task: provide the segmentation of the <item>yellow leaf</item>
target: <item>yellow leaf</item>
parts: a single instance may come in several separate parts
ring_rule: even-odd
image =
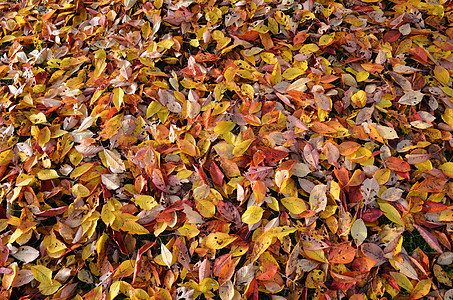
[[[25,276],[30,279],[28,281],[34,280],[32,279],[34,278],[29,278],[29,271],[27,269],[27,274],[26,276],[20,274],[26,271],[26,270],[22,269],[20,271],[17,262],[14,262],[10,264],[9,263],[8,268],[12,270],[12,273],[7,274],[3,274],[2,281],[2,288],[8,290],[12,287],[18,287],[18,286],[26,284],[21,282],[21,277],[25,277]],[[33,271],[32,274],[33,276]]]
[[[48,127],[44,127],[44,128],[40,130],[38,135],[37,138],[38,144],[42,147],[47,143],[50,141],[51,135],[50,129]]]
[[[56,280],[52,280],[49,282],[42,282],[38,287],[40,291],[43,295],[51,295],[57,292],[59,288],[61,285],[61,283]]]
[[[105,250],[105,244],[109,238],[109,237],[104,231],[102,235],[97,241],[96,244],[96,252],[98,255],[99,256],[102,251]]]
[[[133,274],[134,273],[135,265],[135,260],[126,260],[121,263],[114,274],[113,278],[126,277],[127,277]]]
[[[212,116],[218,115],[224,113],[230,106],[232,104],[228,101],[225,101],[217,103],[212,112]]]
[[[319,46],[325,46],[331,44],[335,39],[335,33],[331,33],[331,34],[324,35],[320,37],[319,42]]]
[[[442,89],[441,90],[446,94],[451,97],[453,97],[453,89],[449,87],[445,86],[444,86],[440,88]]]
[[[91,193],[90,190],[83,185],[81,184],[76,184],[72,187],[72,191],[76,196],[84,198],[84,197],[88,197]]]
[[[255,26],[252,30],[263,34],[268,32],[269,30],[269,29],[266,25],[262,24],[258,24],[260,25]]]
[[[216,232],[214,233],[210,233],[204,240],[206,247],[217,250],[225,247],[237,239],[237,237],[229,235],[229,234],[221,232]]]
[[[370,74],[368,72],[364,71],[357,73],[356,76],[357,82],[361,82],[366,80],[366,78],[367,80]]]
[[[199,289],[202,293],[206,293],[210,291],[211,290],[217,290],[219,286],[218,282],[214,279],[210,278],[204,278],[200,283],[198,287],[199,287]]]
[[[304,249],[304,253],[310,258],[316,261],[325,262],[323,263],[328,263],[328,261],[325,256],[324,252],[322,249],[318,250],[308,250]]]
[[[287,68],[283,74],[283,77],[288,80],[292,80],[305,73],[305,71],[299,68]]]
[[[82,175],[91,169],[94,165],[94,163],[84,163],[73,170],[70,175],[71,178],[75,178],[80,176]]]
[[[434,71],[434,75],[437,80],[444,85],[448,85],[450,78],[450,74],[444,67],[440,66],[435,66]]]
[[[166,49],[170,49],[174,44],[175,42],[170,38],[168,38],[164,40],[158,42],[158,46],[162,47]]]
[[[188,223],[190,222],[186,221],[183,226],[181,226],[178,230],[179,233],[183,236],[185,236],[189,238],[190,239],[196,236],[200,233],[200,230],[198,230],[197,225],[193,223]]]
[[[59,176],[58,174],[55,170],[51,169],[41,169],[37,174],[38,178],[41,180],[47,180],[59,178]]]
[[[411,292],[413,289],[414,288],[410,280],[404,274],[397,272],[390,272],[390,275],[397,281],[398,285],[398,286],[402,287],[408,291],[409,292]]]
[[[283,205],[287,208],[290,213],[295,214],[299,214],[307,210],[307,205],[304,200],[301,199],[296,197],[287,197],[280,200]]]
[[[399,213],[396,209],[395,207],[394,207],[389,203],[380,202],[379,205],[380,209],[384,212],[386,217],[391,221],[402,226],[404,226],[404,223]]]
[[[412,291],[410,297],[412,299],[419,299],[427,295],[429,292],[431,288],[431,284],[432,284],[430,279],[425,279],[420,281],[419,281],[415,287]]]
[[[40,113],[30,115],[30,117],[29,118],[32,123],[36,125],[37,124],[41,124],[47,122],[46,116],[42,112],[38,112]]]
[[[234,150],[233,148],[232,154],[236,157],[240,156],[245,153],[244,152],[248,150],[249,146],[252,144],[255,139],[248,139],[246,140],[241,142],[235,145]]]
[[[274,66],[273,72],[271,74],[270,80],[273,85],[275,85],[281,82],[282,78],[281,71],[281,67],[279,63],[277,62]]]
[[[241,92],[246,95],[247,95],[249,99],[253,99],[255,95],[255,91],[253,87],[251,85],[247,84],[242,84],[241,87]]]
[[[447,162],[443,164],[438,168],[448,177],[453,178],[453,162]]]
[[[319,47],[315,44],[307,44],[301,47],[300,52],[306,54],[310,54],[318,51],[319,49]]]
[[[277,61],[274,54],[272,53],[266,52],[264,52],[260,54],[261,59],[266,63],[269,64],[275,64]]]
[[[272,234],[272,236],[277,238],[282,241],[283,238],[288,235],[297,231],[297,228],[288,226],[278,226],[280,227],[276,227],[270,230],[269,231],[270,234]]]
[[[66,250],[67,248],[65,244],[56,238],[55,232],[51,231],[50,235],[46,235],[43,240],[43,245],[45,246],[49,256],[52,258],[58,258],[62,256]]]
[[[152,101],[148,106],[146,113],[145,118],[148,119],[156,114],[162,110],[165,110],[165,107],[160,104],[160,103],[156,101]]]
[[[357,107],[362,108],[366,105],[367,99],[366,93],[362,90],[360,90],[351,97],[351,100]]]
[[[121,229],[132,234],[149,234],[150,232],[143,226],[133,221],[125,221],[121,227]]]
[[[146,210],[150,210],[156,206],[158,205],[158,204],[152,196],[146,195],[138,195],[140,196],[136,197],[134,202],[141,208]]]
[[[340,185],[336,182],[335,181],[331,181],[330,188],[330,193],[334,198],[335,200],[339,201],[340,199],[340,195],[341,189]]]
[[[123,103],[124,97],[124,92],[122,88],[119,87],[114,89],[113,94],[112,100],[114,105],[117,109],[118,111],[120,110]]]
[[[254,246],[250,260],[252,262],[256,261],[268,248],[272,243],[273,237],[272,233],[268,232],[266,232],[257,238],[254,243]]]
[[[241,218],[243,222],[250,225],[250,224],[254,224],[260,221],[263,215],[264,210],[260,207],[256,205],[252,205],[254,206],[250,206],[243,214]]]
[[[47,282],[47,283],[51,283],[52,279],[52,271],[46,267],[45,267],[41,265],[35,265],[37,266],[32,266],[31,269],[33,276],[38,282],[42,283]]]
[[[23,173],[17,177],[16,180],[16,186],[27,186],[31,184],[33,182],[35,182],[35,176]]]
[[[197,210],[202,216],[206,218],[210,218],[214,216],[216,211],[215,206],[213,203],[208,200],[198,200],[196,199],[195,201]]]
[[[13,35],[6,35],[0,40],[0,44],[8,42],[13,40],[17,37]]]
[[[5,166],[7,165],[12,161],[14,154],[13,150],[9,149],[11,150],[6,150],[0,153],[0,166]]]
[[[374,175],[380,186],[381,185],[383,185],[390,179],[391,171],[387,168],[383,169],[378,169]]]
[[[231,132],[236,125],[234,122],[228,121],[221,121],[217,122],[215,127],[214,128],[214,133],[220,135],[225,134],[223,133]]]
[[[109,288],[108,296],[107,299],[109,300],[113,300],[114,298],[120,294],[120,286],[122,281],[114,281]]]
[[[108,224],[112,224],[116,217],[114,213],[113,212],[109,210],[107,206],[103,206],[101,214],[101,218],[104,222],[104,223],[108,225]]]
[[[132,300],[146,300],[150,299],[150,297],[146,291],[142,289],[141,289],[134,288],[129,290],[129,295],[131,299]]]

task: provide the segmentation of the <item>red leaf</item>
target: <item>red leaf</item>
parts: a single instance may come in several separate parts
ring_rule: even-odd
[[[222,216],[228,220],[237,224],[241,224],[241,217],[239,212],[235,205],[234,205],[230,202],[219,201],[217,207],[217,209]]]
[[[9,255],[9,248],[4,245],[3,244],[0,238],[0,266],[5,266],[6,262],[7,262]]]
[[[447,205],[440,203],[429,201],[425,201],[423,205],[423,207],[422,211],[425,212],[439,212],[445,210],[447,207]]]
[[[44,217],[51,217],[56,216],[62,214],[67,210],[68,206],[61,206],[63,207],[54,208],[39,212],[33,214],[37,215],[35,216]]]
[[[392,30],[384,34],[383,41],[391,43],[397,41],[401,34],[400,32],[395,30]]]
[[[265,163],[268,164],[274,163],[279,161],[288,156],[288,152],[283,151],[274,149],[264,149],[263,152],[265,156]]]
[[[140,266],[140,262],[144,253],[145,253],[156,243],[154,242],[147,242],[146,244],[141,247],[138,251],[136,261],[135,267],[134,269],[133,280],[132,282],[134,283],[136,279],[138,272],[140,272],[141,267]]]
[[[158,169],[154,169],[152,175],[152,182],[156,187],[158,189],[163,192],[168,193],[170,193],[169,192],[166,187],[166,185],[162,172]]]
[[[381,210],[373,208],[366,210],[362,215],[363,222],[364,221],[370,223],[375,221],[381,216],[385,213],[381,211]]]
[[[443,253],[442,249],[436,237],[433,235],[427,230],[419,225],[415,223],[413,225],[418,231],[425,241],[429,244],[432,249],[438,252]]]
[[[223,267],[230,262],[231,262],[232,258],[232,254],[231,253],[227,253],[227,254],[222,255],[217,258],[214,263],[213,270],[213,274],[218,277]]]
[[[246,295],[248,300],[259,300],[258,287],[258,283],[256,279],[254,278],[253,278],[249,285],[248,289],[247,290]]]
[[[191,261],[188,249],[185,243],[178,237],[174,245],[176,247],[179,249],[178,256],[178,262],[184,267],[190,271],[191,269],[190,265],[190,261]]]
[[[428,57],[426,52],[423,48],[419,47],[415,47],[410,50],[409,53],[413,55],[415,59],[425,64],[428,62]]]
[[[391,286],[398,291],[400,291],[400,288],[397,282],[393,277],[394,276],[392,276],[388,274],[383,274],[382,277],[384,277]]]
[[[222,172],[215,162],[211,162],[210,166],[210,170],[209,170],[214,183],[221,186],[223,183],[224,174]]]
[[[117,244],[122,254],[127,255],[129,255],[128,251],[124,242],[123,236],[122,236],[121,232],[117,231],[114,231],[113,238],[114,240]]]

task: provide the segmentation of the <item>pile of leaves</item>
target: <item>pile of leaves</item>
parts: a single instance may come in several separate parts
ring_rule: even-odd
[[[392,299],[452,299],[453,171],[453,87],[453,5],[443,0],[348,0],[342,1],[246,0],[93,0],[0,0],[0,247],[1,299],[293,299]]]

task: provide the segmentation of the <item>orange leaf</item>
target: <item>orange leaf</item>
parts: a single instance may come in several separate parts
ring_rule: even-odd
[[[219,285],[222,285],[229,280],[230,280],[233,275],[234,274],[236,265],[239,263],[240,257],[236,257],[229,261],[225,264],[223,266],[218,277],[219,277]]]
[[[301,44],[307,39],[307,33],[305,32],[299,32],[295,37],[294,35],[293,42],[294,45]]]
[[[416,189],[419,192],[426,192],[437,193],[442,191],[444,187],[448,180],[443,178],[439,178],[431,176],[427,178],[420,183]]]
[[[377,262],[374,260],[368,257],[360,257],[355,259],[352,265],[352,268],[357,271],[365,272],[369,272],[376,264]]]
[[[409,164],[400,158],[394,157],[390,157],[385,160],[385,162],[386,164],[389,169],[392,170],[400,172],[409,172],[411,168]]]
[[[329,262],[334,263],[345,264],[349,263],[353,261],[357,253],[357,249],[356,249],[352,246],[349,244],[341,244],[339,245],[331,248],[328,258]]]
[[[253,191],[256,198],[257,205],[258,204],[259,204],[263,201],[266,194],[266,187],[263,181],[257,180],[259,181],[256,181],[253,187]]]

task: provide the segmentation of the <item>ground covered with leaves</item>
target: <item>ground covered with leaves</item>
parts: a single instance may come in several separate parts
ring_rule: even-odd
[[[300,299],[420,299],[452,299],[453,171],[453,86],[453,7],[449,1],[399,0],[326,1],[260,0],[163,0],[43,1],[39,0],[1,1],[0,6],[0,243],[1,299]]]

